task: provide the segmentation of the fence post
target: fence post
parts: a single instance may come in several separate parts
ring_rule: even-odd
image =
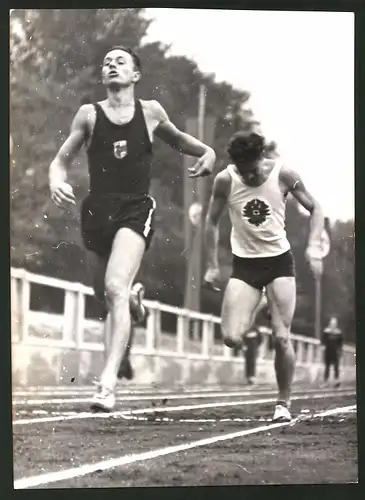
[[[76,342],[76,350],[78,357],[78,365],[77,382],[80,386],[81,382],[81,352],[84,341],[84,326],[85,304],[85,297],[82,290],[81,285],[76,294],[77,299],[75,300],[76,306],[75,322]]]
[[[76,336],[76,347],[78,351],[81,350],[84,340],[83,336],[84,330],[84,325],[85,303],[85,298],[83,293],[80,289],[77,292],[76,322],[75,326]]]
[[[301,340],[297,340],[296,360],[301,363],[303,360],[303,341]]]
[[[160,328],[160,311],[154,306],[150,309],[149,314],[147,319],[146,340],[146,349],[149,353],[156,351],[156,339],[157,337],[156,332],[157,328]]]
[[[309,364],[313,364],[314,360],[314,351],[313,344],[311,343],[309,343],[307,347],[307,356],[306,363]]]
[[[191,333],[192,331],[192,340],[199,341],[201,338],[200,322],[198,320],[194,319],[192,323],[192,328]]]
[[[317,363],[321,363],[322,359],[322,346],[319,344],[318,343],[315,347],[315,360],[313,360]]]
[[[74,328],[76,323],[75,319],[76,301],[76,294],[74,291],[66,290],[65,293],[64,309],[63,324],[63,330],[62,334],[63,340],[67,340],[69,341],[73,340],[73,336]]]
[[[180,354],[184,354],[185,340],[185,335],[188,330],[188,325],[189,319],[186,315],[182,314],[178,316],[177,325],[177,353]]]
[[[211,349],[213,337],[213,327],[214,327],[213,323],[211,319],[207,320],[203,320],[202,339],[202,354],[205,356],[209,356]]]

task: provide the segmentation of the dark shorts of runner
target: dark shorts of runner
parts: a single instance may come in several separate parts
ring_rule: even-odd
[[[103,258],[108,257],[111,251],[114,238],[118,230],[122,228],[129,228],[144,238],[147,250],[150,245],[154,230],[154,221],[155,203],[154,199],[147,195],[97,194],[89,194],[82,203],[81,210],[81,227],[83,243],[86,248],[96,253]]]
[[[282,277],[295,277],[295,263],[291,252],[290,250],[277,256],[271,257],[244,258],[233,255],[232,270],[231,278],[234,278],[245,282],[256,289],[261,290],[276,279]]]

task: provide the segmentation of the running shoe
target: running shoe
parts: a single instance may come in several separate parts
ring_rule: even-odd
[[[114,392],[104,387],[99,383],[97,383],[98,388],[97,391],[92,398],[91,403],[91,409],[95,411],[111,412],[115,405],[115,396]]]
[[[130,310],[132,318],[137,325],[143,323],[146,318],[147,314],[146,308],[143,306],[142,302],[144,298],[145,288],[143,284],[139,283],[135,283],[132,287],[130,297]]]
[[[289,410],[286,406],[277,403],[272,421],[276,423],[279,422],[290,422],[292,419],[291,414]]]

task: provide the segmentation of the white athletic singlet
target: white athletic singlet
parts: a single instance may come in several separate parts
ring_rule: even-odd
[[[286,200],[280,188],[279,181],[279,175],[281,168],[281,163],[277,160],[266,181],[260,187],[251,187],[246,185],[236,171],[234,165],[228,165],[227,170],[231,177],[231,188],[228,200],[228,206],[232,225],[231,238],[231,245],[232,253],[237,256],[247,258],[270,257],[277,256],[284,253],[290,249],[290,244],[286,236],[285,223],[285,212]]]

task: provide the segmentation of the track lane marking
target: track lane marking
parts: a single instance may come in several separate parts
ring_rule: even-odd
[[[250,429],[194,441],[182,445],[178,445],[161,448],[151,451],[124,456],[78,467],[39,475],[22,478],[14,481],[14,489],[25,489],[71,479],[87,475],[99,471],[103,471],[129,464],[160,457],[194,448],[210,445],[220,441],[225,441],[258,433],[273,429],[287,426],[300,419],[296,418],[290,422],[282,423],[275,423]],[[356,404],[346,407],[338,408],[317,413],[312,417],[315,418],[348,412],[356,408]]]
[[[224,393],[216,392],[207,394],[203,393],[203,394],[196,393],[192,394],[162,394],[158,395],[154,394],[148,395],[130,395],[124,396],[117,393],[117,397],[122,401],[138,401],[151,400],[149,401],[160,400],[166,398],[172,400],[195,399],[224,398],[250,396],[254,396],[256,392],[250,391],[238,391],[240,392]],[[41,399],[13,400],[12,404],[15,406],[36,406],[56,404],[87,403],[90,401],[90,398],[94,393],[90,393],[90,397],[79,398],[67,398],[63,399],[59,398],[51,399]],[[258,393],[258,395],[267,394],[274,394],[278,391],[273,389],[272,390],[262,391]]]
[[[277,393],[277,389],[269,389],[267,390],[263,390],[227,392],[221,392],[201,393],[197,392],[189,394],[166,393],[146,395],[128,395],[124,396],[120,393],[117,392],[117,399],[123,401],[141,401],[148,400],[152,401],[159,400],[166,398],[171,400],[220,398],[239,397],[261,395],[269,395]],[[19,400],[13,399],[12,404],[14,406],[37,406],[57,404],[90,403],[90,397],[84,397],[82,398],[73,398],[35,399],[31,399]],[[316,394],[321,390],[315,389],[310,389],[306,390],[297,390],[297,393]],[[336,389],[337,394],[341,394],[350,390],[350,388],[344,388],[340,389]],[[91,397],[94,393],[90,393]]]
[[[230,388],[224,387],[217,387],[213,386],[206,388],[188,388],[182,390],[178,388],[165,388],[167,389],[158,388],[145,390],[141,389],[128,389],[119,386],[116,391],[117,393],[129,395],[154,395],[159,394],[163,395],[170,394],[190,394],[223,393],[235,392],[239,391],[242,392],[242,387],[236,386]],[[48,389],[41,389],[37,390],[33,389],[21,390],[13,390],[13,398],[26,397],[34,395],[44,397],[42,396],[74,395],[93,394],[95,390],[95,387],[89,386],[74,388],[63,388],[58,387],[54,390]],[[269,385],[262,385],[254,387],[252,390],[260,392],[274,389],[274,384]]]
[[[182,405],[173,407],[163,406],[121,411],[108,413],[100,413],[84,412],[74,415],[34,418],[14,420],[12,425],[27,425],[39,423],[44,423],[59,422],[71,420],[78,420],[94,418],[123,418],[129,415],[134,415],[149,414],[157,412],[161,412],[165,413],[177,411],[182,411],[212,408],[239,406],[270,403],[276,402],[276,398],[264,398],[262,399],[256,399],[241,401],[210,403],[194,405]],[[291,397],[292,401],[297,400],[317,399],[340,396],[355,396],[356,392],[338,393],[337,391],[332,393],[321,393],[301,395],[295,395]]]

